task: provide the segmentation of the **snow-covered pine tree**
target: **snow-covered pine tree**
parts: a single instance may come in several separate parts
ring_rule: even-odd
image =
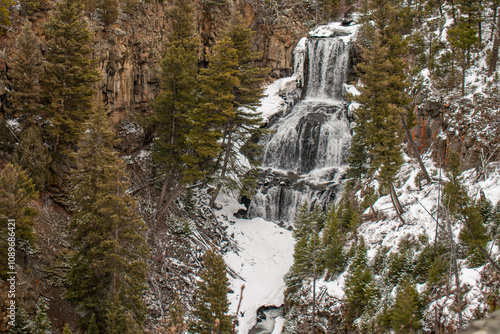
[[[47,299],[43,297],[39,297],[39,298],[36,304],[35,319],[33,323],[33,334],[48,334],[52,333],[51,328],[51,322],[49,318],[47,313],[49,308],[48,304]]]
[[[367,249],[363,238],[360,238],[356,248],[356,253],[349,267],[346,280],[345,295],[345,312],[344,316],[345,322],[345,327],[349,332],[356,331],[356,326],[353,322],[357,319],[365,312],[378,292],[373,280],[373,275],[368,265],[367,254]]]

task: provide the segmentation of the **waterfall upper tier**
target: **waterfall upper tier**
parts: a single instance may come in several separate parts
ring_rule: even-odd
[[[293,221],[297,207],[305,201],[326,205],[333,200],[346,168],[346,158],[351,139],[350,120],[348,112],[348,104],[345,99],[346,90],[345,86],[353,70],[352,59],[352,46],[346,37],[347,33],[324,29],[336,37],[315,37],[303,38],[298,44],[294,52],[294,75],[289,79],[283,79],[275,84],[282,88],[283,105],[278,113],[271,115],[267,112],[270,134],[262,141],[263,151],[258,190],[249,207],[248,214],[252,217],[260,216],[268,220],[278,220]]]

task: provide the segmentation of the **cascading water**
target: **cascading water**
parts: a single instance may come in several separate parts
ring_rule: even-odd
[[[345,98],[345,85],[350,67],[350,44],[345,42],[342,36],[335,37],[310,37],[300,41],[295,51],[294,77],[296,78],[296,89],[291,96],[300,96],[297,102],[289,103],[290,107],[283,111],[281,117],[274,116],[269,127],[270,135],[262,143],[264,148],[259,186],[256,193],[249,206],[247,214],[251,217],[262,217],[267,220],[292,222],[299,205],[306,201],[311,205],[317,203],[324,206],[334,199],[337,187],[344,175],[345,161],[351,138],[347,105]]]

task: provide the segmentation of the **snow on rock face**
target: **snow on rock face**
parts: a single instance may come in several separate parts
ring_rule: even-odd
[[[237,243],[239,248],[238,252],[228,252],[225,256],[226,264],[245,280],[231,278],[231,289],[235,292],[229,295],[231,314],[235,314],[239,302],[241,287],[244,283],[243,297],[238,318],[239,323],[238,333],[247,334],[257,321],[257,310],[263,305],[274,305],[278,307],[283,304],[285,286],[283,278],[293,263],[293,257],[294,239],[291,231],[260,218],[248,219],[234,219],[233,213],[242,207],[234,200],[227,198],[223,198],[219,202],[225,205],[220,215],[228,218],[228,234],[234,234],[234,239]],[[281,333],[281,331],[276,332],[276,328],[273,333]],[[272,328],[269,333],[273,332]]]

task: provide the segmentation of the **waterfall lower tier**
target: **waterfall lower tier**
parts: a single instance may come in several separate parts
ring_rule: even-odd
[[[258,189],[248,208],[248,217],[261,217],[267,220],[293,222],[298,206],[307,201],[310,205],[317,204],[325,206],[334,199],[346,167],[346,158],[351,139],[350,122],[345,94],[345,86],[347,73],[352,66],[350,59],[350,44],[345,44],[341,36],[332,38],[309,38],[301,41],[295,51],[295,70],[296,86],[294,90],[286,92],[294,99],[284,101],[287,107],[269,118],[269,134],[262,142],[263,150]],[[297,101],[296,96],[303,97]]]

